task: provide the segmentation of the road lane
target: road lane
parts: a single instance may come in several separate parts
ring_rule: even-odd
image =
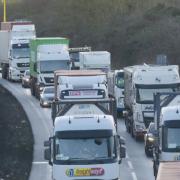
[[[43,144],[44,140],[47,140],[52,133],[52,129],[51,110],[47,108],[41,108],[38,100],[32,97],[29,89],[23,89],[19,83],[11,83],[0,78],[0,83],[5,87],[12,92],[12,93],[20,102],[23,106],[27,114],[31,124],[34,136],[35,141],[34,150],[34,156],[32,170],[29,180],[51,180],[51,168],[45,160],[44,162],[43,151],[44,149]],[[120,166],[120,180],[154,180],[152,168],[152,163],[151,158],[146,158],[144,151],[144,146],[143,142],[136,142],[126,131],[123,119],[119,119],[118,122],[118,126],[119,134],[123,136],[126,140],[127,154],[127,158],[123,160]]]
[[[131,179],[136,180],[154,180],[153,171],[153,166],[152,159],[147,157],[146,156],[144,150],[144,142],[142,141],[137,141],[131,137],[132,136],[128,133],[127,133],[123,119],[119,119],[118,122],[118,128],[119,134],[125,138],[126,145],[127,151],[127,157],[123,162],[123,163],[120,167],[120,169],[121,167],[123,172],[125,171],[124,167],[128,168],[125,170],[127,171],[131,174]],[[127,180],[126,179],[126,175],[123,173],[122,172],[121,179]]]

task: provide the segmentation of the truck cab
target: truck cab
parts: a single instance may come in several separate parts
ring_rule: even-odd
[[[159,157],[160,159],[160,161],[175,161],[175,160],[179,161],[180,159],[180,117],[180,107],[178,106],[172,106],[168,107],[163,107],[161,111],[160,122],[159,136],[160,138],[160,150],[161,152]]]
[[[125,150],[123,147],[122,142],[117,134],[115,123],[113,117],[110,115],[77,115],[75,116],[61,116],[56,118],[54,123],[53,136],[44,144],[49,147],[45,151],[45,159],[49,160],[49,164],[52,165],[52,173],[53,179],[59,180],[61,179],[65,180],[74,179],[97,179],[102,180],[106,179],[111,180],[119,179],[119,164],[124,156],[125,158]]]
[[[122,113],[124,109],[124,71],[122,70],[115,70],[115,81],[114,92],[117,104],[117,112],[122,114]]]
[[[155,95],[155,138],[156,140],[154,144],[153,159],[154,164],[153,165],[154,171],[154,175],[157,176],[158,169],[161,162],[171,162],[180,161],[180,109],[180,92],[175,92],[177,93],[159,93]]]
[[[30,40],[13,40],[12,39],[11,44],[9,51],[9,59],[11,60],[9,66],[9,76],[8,76],[10,80],[17,80],[22,79],[23,75],[25,71],[25,70],[29,69],[30,54],[29,41]]]
[[[57,84],[57,91],[58,97],[56,98],[63,99],[99,99],[106,98],[108,97],[107,82],[107,78],[106,73],[103,72],[99,70],[81,70],[77,71],[75,70],[68,71],[62,70],[58,70],[54,72],[55,80],[55,87]]]
[[[32,38],[33,40],[36,36],[35,25],[31,23],[33,22],[27,21],[15,21],[11,22],[2,22],[1,24],[0,39],[2,43],[2,45],[0,42],[0,49],[3,47],[3,50],[0,50],[0,58],[1,63],[2,67],[2,77],[10,80],[17,81],[21,80],[25,71],[25,70],[29,69],[30,53],[29,43]]]
[[[32,95],[33,95],[38,98],[40,97],[40,94],[45,86],[50,86],[54,85],[54,71],[58,69],[62,69],[69,70],[70,59],[68,49],[67,51],[68,47],[69,40],[65,38],[37,38],[33,40],[32,40],[30,46],[31,44],[31,58],[30,63],[31,91]]]
[[[179,77],[178,66],[174,65],[165,66],[151,65],[139,65],[135,66],[124,68],[125,78],[125,105],[127,112],[125,120],[127,130],[131,133],[133,137],[142,137],[146,131],[149,125],[154,119],[154,93],[163,92],[174,92],[178,90],[180,86],[180,81]]]

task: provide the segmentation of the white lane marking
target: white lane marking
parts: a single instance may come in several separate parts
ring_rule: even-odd
[[[48,164],[48,162],[44,161],[40,162],[32,162],[32,164]]]
[[[131,161],[127,161],[129,167],[132,171],[134,169]]]
[[[133,180],[137,180],[137,177],[135,172],[133,172],[131,173]]]
[[[129,160],[127,161],[127,162],[130,169],[132,170],[134,170],[134,168],[132,162]],[[135,172],[133,171],[131,173],[133,180],[137,180],[137,176]],[[129,157],[127,153],[126,156],[128,159],[130,158]]]

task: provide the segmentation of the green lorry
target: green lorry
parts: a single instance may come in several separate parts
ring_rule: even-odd
[[[66,70],[70,69],[70,58],[68,49],[69,45],[69,39],[60,37],[55,37],[57,38],[36,38],[31,40],[30,43],[31,54],[30,61],[30,82],[31,94],[36,97],[39,98],[41,92],[45,86],[52,86],[54,83],[54,71],[57,70]]]

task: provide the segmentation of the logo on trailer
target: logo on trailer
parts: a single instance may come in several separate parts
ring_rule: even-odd
[[[66,175],[69,177],[75,177],[90,176],[100,176],[104,175],[104,169],[102,168],[77,168],[75,169],[67,169],[66,171]]]

